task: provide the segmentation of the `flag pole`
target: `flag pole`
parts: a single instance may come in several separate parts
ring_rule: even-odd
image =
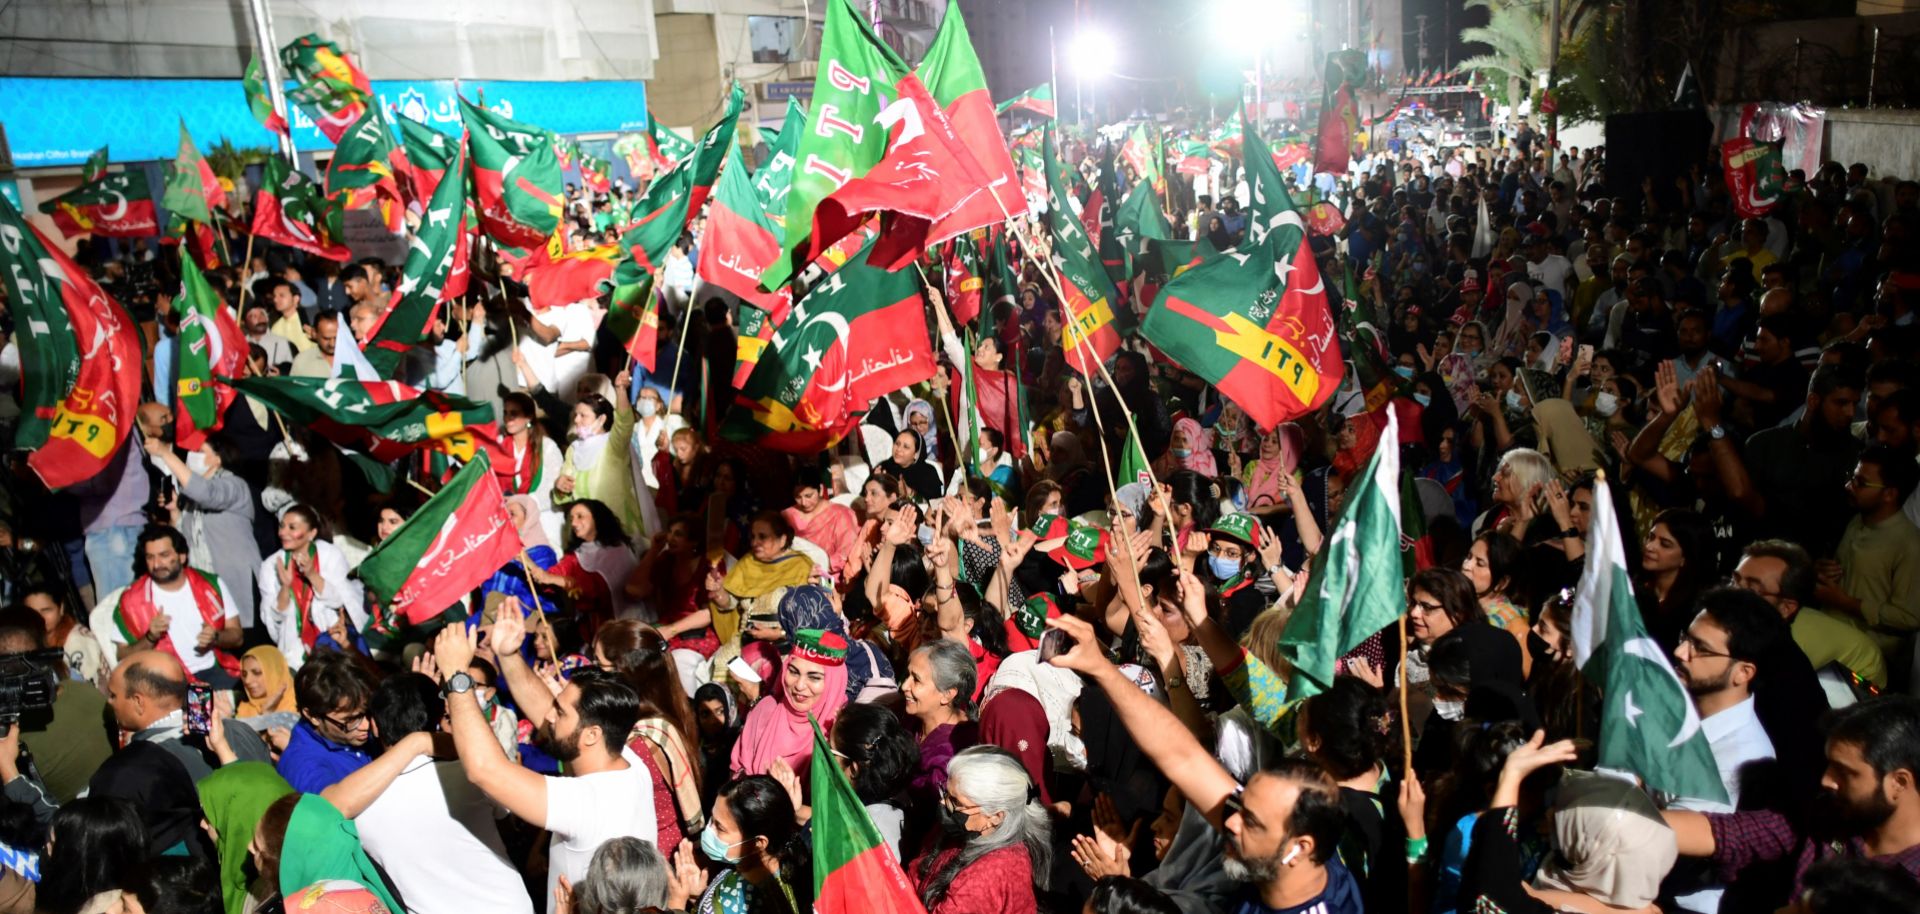
[[[246,264],[251,262],[251,254],[256,236],[250,232],[245,250],[244,260],[247,262],[240,265],[242,280],[240,287],[238,303],[239,316],[244,316],[245,306],[250,284],[244,281]]]
[[[673,373],[670,378],[669,396],[678,393],[677,384],[684,358],[686,338],[690,330],[691,316],[693,309],[691,298],[683,309],[683,319],[681,329],[676,341],[676,359]],[[658,299],[664,299],[664,291],[658,287],[659,271],[655,272],[655,294]],[[629,354],[631,362],[631,350],[629,346]],[[704,395],[702,401],[704,410]],[[685,405],[683,397],[683,409]]]
[[[1413,741],[1411,737],[1407,687],[1407,656],[1408,652],[1407,623],[1407,614],[1403,612],[1398,616],[1397,623],[1399,636],[1399,666],[1397,675],[1399,696],[1400,725],[1402,738],[1403,760],[1402,778],[1412,778]]]

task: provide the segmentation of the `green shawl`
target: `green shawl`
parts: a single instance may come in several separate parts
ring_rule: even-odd
[[[219,768],[197,785],[203,815],[218,835],[216,846],[219,862],[220,883],[226,914],[241,914],[247,901],[247,880],[245,869],[254,832],[268,807],[279,798],[294,791],[269,763],[248,760]]]
[[[390,889],[362,848],[356,826],[320,795],[308,794],[301,797],[290,818],[280,865],[280,889],[283,898],[290,898],[312,884],[326,880],[348,880],[365,886],[392,912],[404,910],[392,896]]]

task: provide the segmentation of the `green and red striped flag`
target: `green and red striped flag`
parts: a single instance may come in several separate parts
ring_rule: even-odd
[[[896,52],[877,37],[861,9],[854,8],[853,0],[827,0],[818,68],[808,119],[794,152],[795,162],[787,203],[783,253],[762,277],[762,288],[773,289],[786,284],[804,265],[797,256],[808,248],[816,209],[821,201],[852,179],[865,174],[884,158],[889,145],[890,132],[876,127],[881,111],[893,102],[892,90],[910,70]]]
[[[971,154],[985,193],[974,193],[930,233],[937,241],[975,227],[998,224],[1026,212],[1027,206],[987,88],[986,81],[958,1],[950,0],[936,36],[918,69],[919,77],[946,115],[954,130]]]
[[[391,122],[380,105],[371,103],[340,138],[325,175],[326,192],[343,211],[376,207],[389,232],[398,233],[404,230],[405,202],[397,174],[405,171],[405,156],[395,140]]]
[[[318,186],[297,169],[290,167],[284,158],[276,155],[268,158],[260,188],[256,195],[251,231],[255,236],[282,243],[321,257],[342,262],[352,259],[352,253],[344,243],[340,208],[322,192]]]
[[[762,208],[737,146],[731,144],[709,206],[706,234],[702,238],[697,268],[700,278],[743,299],[756,308],[769,312],[784,310],[790,303],[790,290],[784,286],[771,293],[759,289],[760,275],[780,256],[780,228]]]
[[[680,136],[669,128],[663,126],[649,108],[647,115],[648,124],[646,137],[649,145],[656,171],[666,171],[694,150],[694,143]]]
[[[245,362],[250,347],[233,313],[225,305],[188,254],[182,250],[182,292],[174,304],[181,314],[177,363],[176,399],[180,408],[176,410],[176,441],[181,447],[195,451],[204,441],[207,433],[221,428],[225,411],[236,393],[232,387],[217,378],[237,375]]]
[[[681,158],[670,172],[655,178],[636,207],[639,218],[621,237],[620,246],[632,257],[635,270],[652,273],[664,264],[667,251],[684,233],[687,225],[711,191],[733,142],[738,118],[744,99],[744,89],[736,82],[730,91],[726,108],[721,118],[704,136],[691,155]],[[633,280],[620,283],[631,286]]]
[[[456,277],[464,282],[467,225],[466,192],[462,154],[456,153],[455,161],[434,192],[414,232],[400,282],[388,307],[366,343],[366,359],[384,376],[392,378],[408,352],[426,337],[443,303],[448,300]]]
[[[128,437],[141,396],[143,345],[138,327],[127,313],[88,274],[23,218],[4,195],[0,195],[0,251],[5,253],[9,268],[0,270],[0,288],[4,288],[14,324],[21,363],[20,412],[13,447],[30,451],[26,464],[49,489],[58,489],[90,479],[103,470]]]
[[[1026,111],[1044,118],[1052,118],[1056,116],[1056,108],[1051,82],[1041,84],[997,105],[995,113],[1005,113],[1009,111]]]
[[[896,857],[838,764],[821,763],[812,765],[810,792],[814,820],[813,891],[815,914],[925,914],[925,910]],[[815,759],[833,760],[833,750],[812,715]]]
[[[335,43],[321,39],[317,34],[307,34],[281,48],[281,59],[289,74],[298,84],[287,96],[307,111],[320,131],[335,143],[361,118],[373,97],[368,78]]]
[[[167,210],[185,219],[210,225],[214,220],[213,212],[226,202],[225,192],[210,165],[197,148],[183,120],[180,120],[180,148],[173,169],[167,178],[162,204]]]
[[[471,181],[476,198],[481,230],[505,246],[528,249],[545,242],[559,226],[564,206],[563,176],[549,130],[515,121],[461,98],[460,108],[466,127]]]
[[[786,203],[792,180],[795,150],[805,129],[807,115],[797,98],[789,97],[784,121],[776,136],[769,139],[768,156],[753,176],[753,189],[761,210],[769,217],[776,229],[776,237],[784,238]]]
[[[101,148],[92,153],[84,164],[82,170],[82,180],[83,184],[91,183],[99,180],[105,176],[107,167],[109,163],[109,147],[104,144]]]
[[[134,169],[105,175],[39,206],[40,211],[51,215],[59,228],[68,237],[90,234],[100,237],[142,237],[158,234],[157,216],[144,169]]]
[[[1052,236],[1051,259],[1064,291],[1062,345],[1068,365],[1089,378],[1119,349],[1124,333],[1132,327],[1131,316],[1113,308],[1118,295],[1102,266],[1082,220],[1073,213],[1066,166],[1055,158],[1053,131],[1048,128],[1043,156],[1051,201],[1046,218]]]
[[[611,191],[610,164],[581,150],[578,156],[578,166],[583,186],[595,193],[607,193]]]
[[[384,611],[414,625],[429,622],[517,557],[522,547],[515,525],[505,509],[504,495],[485,452],[476,453],[460,471],[397,529],[370,552],[355,572]]]
[[[243,88],[251,113],[262,126],[275,133],[288,134],[288,126],[284,117],[274,106],[266,84],[262,65],[257,54],[250,58],[243,76]]]
[[[559,232],[546,245],[521,263],[517,276],[528,288],[529,305],[536,310],[562,306],[586,299],[595,298],[610,286],[621,257],[617,244],[608,244],[572,251],[565,251],[563,238]]]
[[[629,259],[615,267],[612,278],[613,290],[605,320],[609,332],[622,342],[624,352],[634,362],[652,372],[656,370],[658,350],[659,296],[654,293],[653,274],[640,269]]]
[[[436,391],[421,391],[398,381],[364,381],[346,378],[216,376],[234,388],[283,416],[290,425],[307,426],[340,446],[362,451],[388,462],[422,449],[465,460],[471,459],[476,449],[475,434],[494,434],[495,421],[491,405]]]

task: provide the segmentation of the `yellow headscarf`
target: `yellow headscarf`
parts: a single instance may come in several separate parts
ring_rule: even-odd
[[[262,667],[267,699],[272,700],[270,705],[254,699],[249,695],[244,695],[236,709],[236,717],[252,717],[275,712],[292,712],[297,710],[292,677],[286,660],[278,648],[271,645],[260,645],[246,652],[242,657],[255,659]]]

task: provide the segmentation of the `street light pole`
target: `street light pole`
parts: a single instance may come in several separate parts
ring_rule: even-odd
[[[276,135],[281,152],[293,167],[298,167],[297,155],[291,137],[291,118],[287,117],[288,109],[283,88],[283,79],[277,52],[277,43],[274,36],[271,11],[266,0],[249,0],[256,54],[261,63],[262,73],[273,109],[289,124],[288,132]]]

